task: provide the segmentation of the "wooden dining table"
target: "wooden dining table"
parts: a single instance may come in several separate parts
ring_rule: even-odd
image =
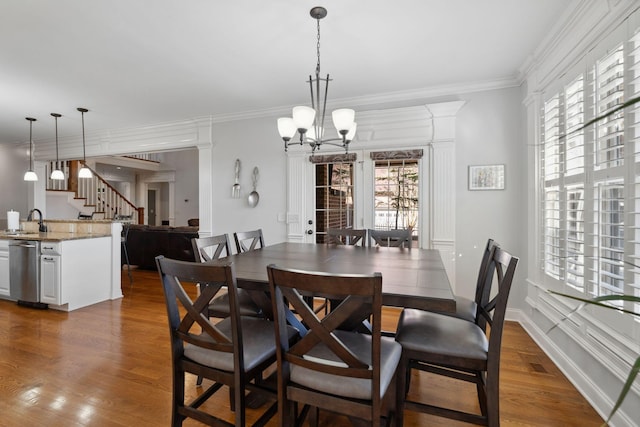
[[[385,247],[370,247],[298,243],[285,242],[226,257],[224,261],[233,263],[239,287],[251,290],[268,290],[267,265],[274,264],[279,267],[336,274],[369,274],[379,271],[383,276],[382,303],[387,306],[404,307],[435,311],[456,311],[455,300],[447,274],[439,251],[432,249]]]

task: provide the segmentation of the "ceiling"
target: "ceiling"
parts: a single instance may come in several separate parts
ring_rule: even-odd
[[[87,107],[90,111],[85,115],[86,131],[132,127],[207,116],[221,119],[263,112],[275,115],[289,106],[308,103],[309,89],[305,82],[316,65],[316,22],[308,15],[312,6],[323,5],[329,13],[321,22],[321,46],[322,74],[330,73],[332,80],[329,90],[330,106],[372,105],[382,100],[406,100],[444,88],[473,87],[479,85],[514,85],[520,81],[519,70],[575,0],[362,0],[233,0],[101,0],[4,0],[0,9],[0,143],[28,141],[28,116],[37,118],[33,132],[34,140],[53,138],[54,124],[51,112],[61,113],[58,130],[61,137],[80,134],[80,114],[75,107]]]

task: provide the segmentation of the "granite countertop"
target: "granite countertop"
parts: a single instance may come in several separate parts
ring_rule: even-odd
[[[0,231],[0,239],[7,240],[30,240],[46,242],[56,242],[68,240],[73,240],[106,237],[111,237],[111,233],[98,233],[76,232],[26,232],[12,233],[5,231]]]

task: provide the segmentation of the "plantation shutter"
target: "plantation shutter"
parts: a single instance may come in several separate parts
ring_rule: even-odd
[[[634,165],[634,179],[630,186],[630,200],[628,208],[629,213],[627,217],[630,222],[628,229],[629,237],[626,242],[628,257],[628,270],[626,283],[628,287],[624,292],[640,297],[640,102],[627,110],[627,119],[625,123],[629,155],[627,156],[628,162]],[[628,69],[627,90],[630,95],[628,99],[640,97],[640,29],[638,29],[629,42]],[[640,303],[634,303],[628,309],[640,313]]]
[[[551,276],[557,279],[561,279],[561,241],[560,218],[560,201],[559,180],[561,171],[562,153],[562,148],[560,140],[560,95],[555,93],[544,105],[543,115],[544,119],[543,128],[543,159],[544,193],[543,208],[544,216],[543,220],[544,238],[543,256],[544,262],[544,270]]]

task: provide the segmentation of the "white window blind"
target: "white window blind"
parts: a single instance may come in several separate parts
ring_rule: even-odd
[[[544,104],[543,111],[543,130],[542,128],[544,161],[542,161],[544,182],[543,214],[544,222],[543,226],[544,240],[543,249],[544,269],[549,275],[557,279],[561,279],[561,256],[560,249],[561,239],[560,216],[560,193],[557,180],[561,177],[562,147],[560,139],[560,94],[555,94]]]
[[[619,45],[615,50],[596,63],[594,72],[596,89],[595,114],[601,116],[623,103],[624,95],[624,59],[622,45]],[[624,148],[624,109],[598,121],[595,126],[596,130],[595,156],[597,169],[609,168],[623,164]]]
[[[557,279],[563,278],[560,271],[561,257],[560,212],[560,193],[558,187],[550,187],[545,189],[545,208],[544,241],[545,269],[546,273]]]
[[[629,225],[628,236],[625,249],[628,254],[627,263],[626,288],[625,293],[640,297],[640,102],[627,110],[626,123],[626,135],[628,143],[628,163],[633,163],[634,180],[629,189],[628,207],[629,213],[628,217]],[[627,60],[628,89],[631,98],[640,96],[640,30],[639,28],[631,38],[628,46],[629,54]],[[636,312],[640,312],[640,303],[634,303],[628,308]]]
[[[584,173],[584,131],[581,127],[585,124],[584,117],[584,80],[583,75],[581,75],[569,84],[565,91],[566,121],[565,119],[566,145],[566,175],[569,176]]]
[[[566,278],[567,284],[580,291],[584,291],[584,254],[585,250],[584,241],[585,234],[584,225],[584,188],[580,186],[567,187],[566,218]]]
[[[595,217],[594,228],[594,246],[596,250],[596,261],[590,292],[591,296],[618,294],[622,293],[624,289],[624,191],[622,179],[605,182],[596,183],[594,206]]]
[[[542,267],[547,277],[556,280],[547,282],[561,290],[570,290],[587,297],[625,293],[640,296],[640,103],[621,109],[625,102],[640,96],[640,32],[636,30],[626,41],[620,40],[607,51],[585,64],[585,72],[576,74],[559,92],[550,94],[546,99],[542,108],[540,158],[541,200],[541,238]],[[640,313],[640,304],[619,302],[615,304]],[[584,124],[597,118],[595,123],[583,129]]]
[[[546,182],[560,177],[562,157],[562,145],[560,139],[560,96],[557,94],[544,103],[544,123],[543,127],[544,149],[544,177]]]

